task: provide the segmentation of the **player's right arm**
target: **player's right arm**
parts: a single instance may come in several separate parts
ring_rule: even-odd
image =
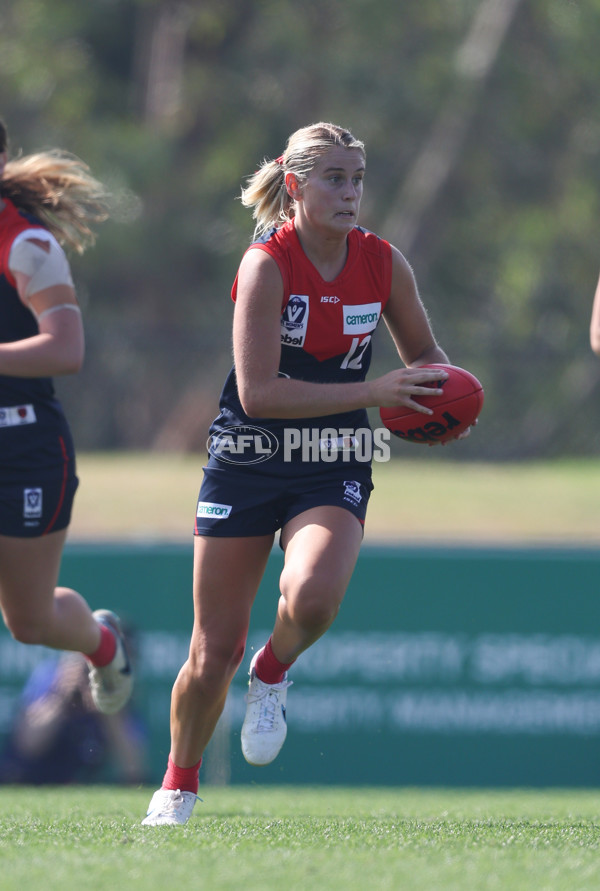
[[[296,418],[325,416],[361,408],[386,405],[411,405],[426,415],[431,411],[413,401],[415,395],[432,395],[436,391],[422,385],[440,380],[440,371],[412,368],[397,369],[375,380],[349,383],[318,383],[279,377],[280,353],[280,321],[284,292],[283,281],[276,261],[264,251],[255,248],[245,254],[240,265],[233,328],[233,346],[239,397],[246,415],[255,418]]]
[[[590,343],[593,351],[596,355],[600,356],[600,278],[599,278],[595,293],[592,310],[590,329]]]
[[[81,316],[72,281],[68,263],[62,249],[52,237],[27,237],[14,246],[9,255],[9,267],[14,277],[20,300],[37,318],[39,333],[21,340],[0,344],[0,374],[19,377],[44,377],[77,373],[82,365],[84,353],[84,334]]]

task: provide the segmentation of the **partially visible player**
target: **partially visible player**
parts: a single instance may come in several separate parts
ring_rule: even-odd
[[[596,288],[593,304],[590,327],[590,341],[592,350],[596,355],[600,356],[600,278]]]
[[[288,668],[331,626],[340,607],[358,555],[372,482],[369,455],[358,454],[357,444],[369,430],[366,407],[410,405],[427,416],[430,410],[416,404],[413,397],[433,393],[425,385],[446,377],[445,372],[419,366],[450,361],[435,340],[407,261],[394,246],[357,226],[366,160],[364,145],[347,130],[321,122],[293,133],[281,158],[263,164],[242,193],[243,204],[254,209],[256,240],[243,256],[232,292],[235,303],[233,328],[234,364],[221,396],[220,413],[211,430],[211,447],[197,506],[194,570],[194,623],[188,659],[175,682],[171,708],[171,751],[162,787],[153,796],[144,825],[185,824],[196,803],[200,760],[223,708],[231,680],[243,657],[252,605],[278,529],[285,558],[273,634],[251,661],[247,712],[242,731],[242,750],[249,763],[266,765],[277,756],[286,736],[285,712]],[[372,335],[383,317],[405,365],[367,383]]]
[[[108,610],[91,611],[83,597],[72,589],[57,586],[60,564],[77,484],[74,448],[68,424],[54,392],[52,376],[77,373],[84,358],[84,334],[69,265],[61,243],[81,253],[94,239],[90,226],[106,217],[103,189],[79,159],[58,150],[9,159],[7,130],[0,120],[0,606],[5,623],[16,640],[62,650],[80,651],[89,659],[91,691],[98,709],[108,714],[119,710],[130,696],[133,678],[118,617]]]

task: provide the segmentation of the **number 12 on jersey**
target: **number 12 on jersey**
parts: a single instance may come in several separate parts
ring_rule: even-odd
[[[352,343],[349,350],[341,364],[341,369],[350,369],[357,370],[361,369],[364,354],[371,340],[370,334],[362,338],[356,337],[352,339]]]

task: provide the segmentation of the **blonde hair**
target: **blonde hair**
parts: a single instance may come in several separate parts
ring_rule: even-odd
[[[253,208],[253,217],[256,221],[253,239],[257,239],[269,229],[283,224],[293,218],[294,202],[288,193],[285,182],[285,175],[289,172],[294,173],[300,186],[306,181],[318,158],[331,148],[338,146],[350,149],[359,149],[366,158],[365,145],[353,136],[351,132],[334,124],[321,122],[299,129],[289,137],[286,148],[282,156],[275,160],[264,160],[257,171],[248,178],[247,185],[242,191],[240,198],[244,206]]]
[[[0,197],[9,199],[20,209],[36,217],[57,239],[63,246],[71,247],[80,254],[96,240],[92,226],[108,218],[107,193],[103,185],[90,174],[88,166],[76,156],[58,149],[48,151],[19,157],[6,163],[0,182]],[[6,126],[0,120],[0,152],[8,150]]]

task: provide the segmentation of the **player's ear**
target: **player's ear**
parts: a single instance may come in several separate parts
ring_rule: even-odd
[[[297,179],[295,174],[291,172],[287,172],[285,177],[285,181],[286,187],[288,194],[293,200],[297,200],[300,196],[300,186]]]

